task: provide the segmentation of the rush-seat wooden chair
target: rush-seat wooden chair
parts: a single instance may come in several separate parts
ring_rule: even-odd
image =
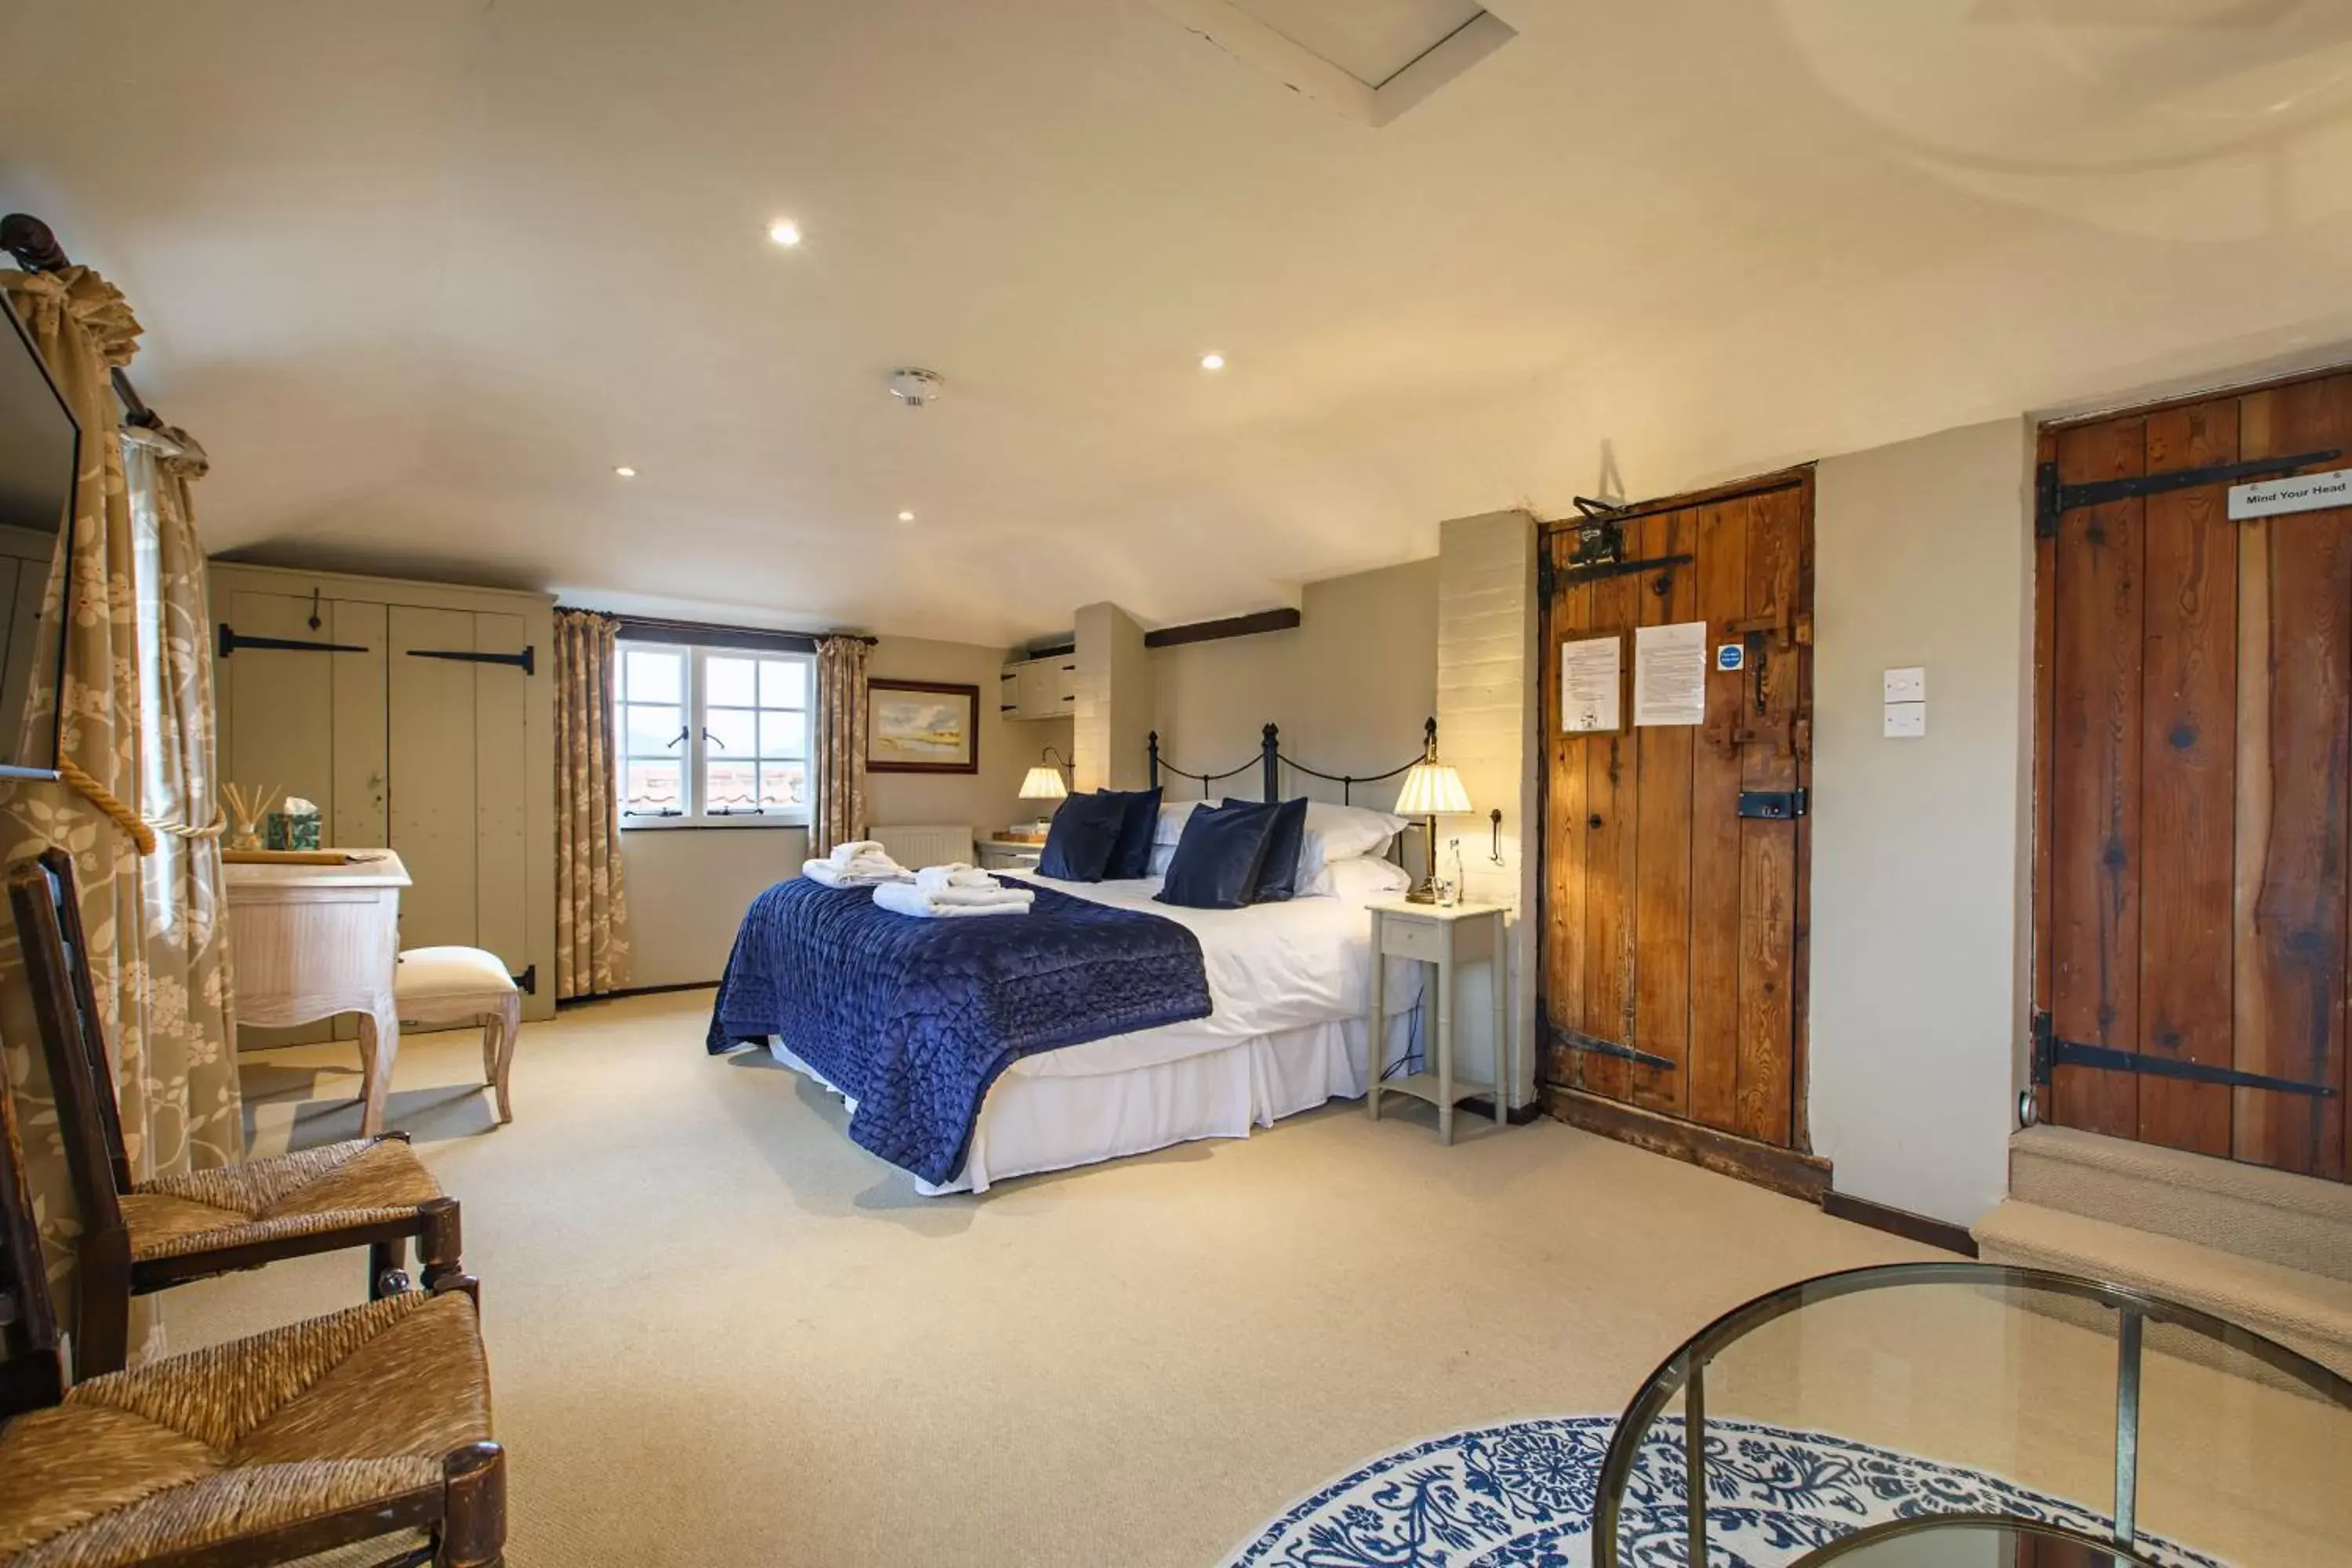
[[[78,1377],[118,1371],[126,1363],[131,1297],[289,1258],[366,1246],[371,1300],[404,1289],[407,1241],[415,1237],[425,1287],[430,1290],[462,1277],[460,1206],[442,1191],[401,1133],[346,1142],[238,1164],[139,1181],[131,1180],[107,1049],[100,1030],[69,856],[55,847],[8,873],[8,891],[81,1221],[73,1351]]]
[[[238,1342],[67,1384],[4,1061],[0,1058],[0,1563],[96,1568],[257,1568],[370,1542],[367,1560],[386,1567],[497,1568],[506,1532],[504,1452],[491,1438],[489,1383],[470,1282],[450,1279],[439,1291],[409,1290]]]

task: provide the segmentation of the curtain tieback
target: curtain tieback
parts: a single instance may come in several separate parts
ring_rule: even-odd
[[[157,843],[153,830],[95,777],[68,758],[59,757],[57,770],[62,781],[88,799],[131,837],[142,855],[153,854]]]
[[[154,831],[190,840],[217,837],[226,830],[226,816],[216,804],[211,821],[201,828],[185,823],[150,819],[146,824]]]

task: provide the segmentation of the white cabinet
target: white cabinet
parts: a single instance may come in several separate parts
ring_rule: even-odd
[[[496,952],[512,973],[536,982],[524,999],[527,1017],[553,1014],[552,604],[546,595],[217,563],[212,567],[221,777],[309,798],[320,805],[327,843],[393,847],[413,879],[400,904],[400,946],[467,945]]]
[[[1002,673],[999,702],[1001,716],[1009,720],[1032,721],[1068,717],[1074,711],[1076,667],[1075,652],[1016,661],[1006,666]]]

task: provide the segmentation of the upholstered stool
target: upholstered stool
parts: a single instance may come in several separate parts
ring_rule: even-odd
[[[510,1122],[509,1072],[521,1015],[520,991],[501,961],[490,952],[466,946],[436,946],[403,951],[399,955],[394,991],[396,1015],[403,1026],[482,1022],[485,1078],[495,1091],[499,1122]]]

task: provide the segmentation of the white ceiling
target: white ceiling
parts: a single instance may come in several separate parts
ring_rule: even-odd
[[[2352,5],[2327,0],[1492,0],[1519,37],[1381,130],[1349,121],[1189,30],[1152,0],[12,0],[0,16],[0,204],[49,217],[68,249],[124,286],[149,328],[137,379],[215,458],[200,500],[208,542],[268,559],[549,585],[584,600],[996,641],[1068,626],[1073,606],[1108,596],[1160,623],[1293,602],[1298,582],[1431,553],[1439,519],[1517,504],[1554,515],[1612,474],[1634,495],[2297,354],[2352,339]],[[882,390],[900,363],[944,374],[945,400],[909,413]],[[762,237],[780,214],[806,231],[797,252]]]

